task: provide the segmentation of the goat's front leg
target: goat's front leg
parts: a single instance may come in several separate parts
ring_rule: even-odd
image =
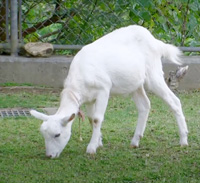
[[[87,153],[91,154],[95,154],[96,153],[96,149],[99,147],[103,146],[102,142],[101,131],[101,127],[102,121],[97,119],[93,119],[95,120],[90,120],[92,121],[92,125],[93,129],[92,136],[90,142],[87,147]]]
[[[89,118],[92,125],[93,130],[92,135],[90,142],[87,147],[87,153],[91,154],[95,154],[98,147],[103,146],[102,141],[101,130],[101,126],[104,119],[104,116],[108,102],[109,94],[108,92],[100,92],[94,104],[88,107],[87,106],[88,114]]]

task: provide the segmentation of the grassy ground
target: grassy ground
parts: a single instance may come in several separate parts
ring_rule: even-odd
[[[0,119],[0,183],[47,183],[94,183],[108,183],[112,182],[121,183],[146,183],[153,182],[186,183],[200,182],[200,115],[200,107],[199,92],[177,94],[181,100],[189,129],[189,146],[182,148],[179,145],[178,129],[175,120],[167,106],[158,98],[151,94],[149,95],[152,107],[144,137],[141,141],[140,147],[136,149],[130,148],[130,142],[135,128],[137,116],[137,112],[133,103],[129,98],[111,98],[109,104],[102,129],[104,147],[99,149],[96,155],[92,156],[85,153],[91,134],[91,129],[87,120],[81,125],[83,141],[79,142],[78,124],[77,120],[74,122],[71,139],[62,154],[58,159],[49,159],[45,157],[44,141],[39,132],[41,121],[35,119],[31,117],[27,118],[23,117]],[[17,107],[40,108],[46,106],[57,106],[59,99],[59,93],[39,93],[20,92],[16,93],[4,93],[0,94],[0,108],[13,107]]]

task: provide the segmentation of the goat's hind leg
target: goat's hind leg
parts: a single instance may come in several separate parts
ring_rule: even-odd
[[[134,92],[133,99],[134,101],[138,110],[138,119],[136,129],[134,135],[133,139],[132,137],[131,146],[133,147],[137,147],[139,146],[139,142],[140,140],[143,136],[144,131],[146,126],[146,121],[147,123],[148,116],[150,109],[150,102],[147,96],[143,87],[142,85],[135,93]]]
[[[154,77],[157,79],[152,81],[151,82],[151,86],[149,89],[164,100],[170,107],[174,114],[176,118],[177,123],[179,128],[180,138],[180,144],[181,146],[188,145],[187,134],[188,136],[188,130],[184,115],[182,109],[181,103],[179,99],[168,87],[163,77],[157,76],[159,77]]]

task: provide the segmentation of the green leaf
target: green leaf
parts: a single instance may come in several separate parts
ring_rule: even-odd
[[[144,7],[147,8],[151,6],[152,5],[152,1],[150,0],[139,0],[141,1],[137,1]]]
[[[198,4],[194,2],[189,4],[189,8],[193,11],[199,11],[199,2]]]
[[[144,21],[150,21],[151,19],[151,14],[147,11],[141,11],[139,14]]]

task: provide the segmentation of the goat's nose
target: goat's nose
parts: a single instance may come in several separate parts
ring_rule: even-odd
[[[52,155],[45,155],[49,158],[52,158]]]

